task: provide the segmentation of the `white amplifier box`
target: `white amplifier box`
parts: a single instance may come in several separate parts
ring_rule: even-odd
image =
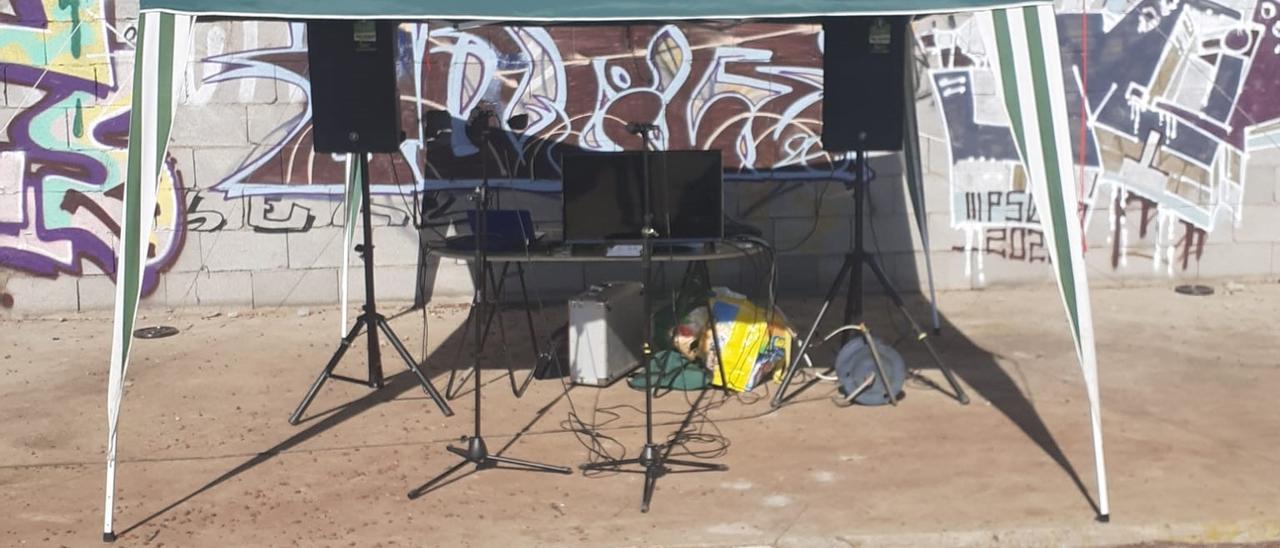
[[[642,358],[644,317],[643,284],[638,282],[606,282],[595,286],[569,300],[569,361],[571,377],[574,383],[604,387],[639,366]]]

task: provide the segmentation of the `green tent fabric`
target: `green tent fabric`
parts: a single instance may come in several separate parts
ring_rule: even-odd
[[[278,18],[296,20],[310,18],[362,18],[473,20],[520,22],[615,21],[715,19],[756,19],[854,15],[922,14],[981,10],[1040,4],[1035,0],[792,0],[784,2],[773,0],[436,0],[429,1],[391,0],[312,0],[305,2],[280,0],[141,0],[141,10],[203,16],[223,16],[241,18]]]
[[[1100,518],[1110,515],[1102,446],[1096,358],[1081,230],[1074,208],[1078,201],[1072,181],[1069,136],[1056,25],[1052,6],[1041,2],[994,0],[761,0],[543,0],[437,0],[430,2],[403,0],[314,0],[305,3],[280,0],[141,0],[136,44],[127,174],[116,277],[117,288],[109,375],[104,539],[114,539],[113,520],[118,427],[131,342],[146,259],[145,250],[153,232],[157,182],[166,151],[192,26],[197,16],[260,19],[367,18],[475,20],[516,23],[544,23],[595,20],[773,19],[838,15],[911,14],[975,11],[998,53],[994,66],[1036,204],[1045,220],[1043,226],[1087,390],[1094,445]],[[927,238],[917,143],[908,143],[907,153],[909,188],[923,237]],[[347,250],[350,246],[359,192],[352,182],[357,174],[349,168],[346,208]]]

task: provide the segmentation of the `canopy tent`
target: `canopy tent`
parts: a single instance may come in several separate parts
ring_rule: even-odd
[[[197,17],[306,20],[330,18],[471,21],[542,24],[589,21],[664,21],[746,19],[762,20],[845,15],[895,15],[974,11],[987,36],[994,36],[995,55],[992,62],[1036,205],[1043,219],[1043,229],[1086,386],[1094,444],[1099,518],[1107,518],[1109,509],[1103,454],[1094,338],[1082,243],[1082,228],[1076,217],[1077,189],[1072,182],[1069,133],[1058,37],[1052,5],[1037,1],[981,0],[701,0],[546,0],[536,3],[525,0],[314,0],[304,3],[287,0],[141,0],[137,39],[127,170],[116,279],[116,301],[109,375],[104,539],[113,539],[113,513],[119,415],[148,244],[154,223],[157,184],[166,152],[192,27]],[[914,125],[912,89],[908,89],[907,183],[928,258],[918,138]],[[358,209],[355,176],[347,178],[347,219]],[[345,223],[350,233],[354,222]]]

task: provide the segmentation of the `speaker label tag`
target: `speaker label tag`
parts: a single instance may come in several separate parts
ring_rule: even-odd
[[[889,54],[892,41],[891,34],[891,26],[884,18],[877,18],[870,28],[868,34],[868,39],[870,53],[877,54]]]

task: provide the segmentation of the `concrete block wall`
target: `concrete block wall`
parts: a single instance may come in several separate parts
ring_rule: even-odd
[[[777,246],[778,286],[789,295],[820,295],[852,245],[851,168],[820,150],[822,104],[817,26],[743,24],[720,29],[651,25],[568,31],[551,27],[537,38],[546,58],[529,59],[502,27],[433,32],[433,44],[453,44],[462,38],[506,61],[503,78],[479,66],[448,70],[481,59],[434,46],[429,52],[402,39],[400,83],[407,141],[402,155],[372,160],[378,295],[388,301],[410,301],[418,291],[418,220],[433,239],[466,230],[446,222],[462,218],[477,164],[466,139],[423,144],[417,109],[473,104],[477,89],[507,113],[529,112],[538,131],[535,135],[506,134],[483,156],[516,172],[497,176],[501,207],[531,210],[539,228],[557,237],[560,212],[555,149],[633,147],[618,121],[650,118],[662,124],[669,147],[726,150],[725,212],[734,220],[753,226]],[[345,223],[340,202],[346,160],[312,152],[304,26],[273,22],[219,22],[197,24],[161,186],[143,307],[210,306],[256,308],[333,304],[340,293]],[[14,44],[0,65],[0,119],[9,120],[0,147],[0,315],[18,316],[106,309],[112,306],[132,67],[129,37],[136,22],[136,1],[72,7],[47,0],[15,6],[22,21],[48,21],[46,29],[0,23],[0,43]],[[1247,82],[1235,92],[1242,130],[1227,136],[1203,128],[1201,106],[1181,105],[1192,119],[1152,103],[1130,110],[1138,123],[1122,129],[1091,121],[1088,144],[1103,159],[1084,165],[1086,260],[1092,285],[1112,286],[1226,279],[1280,279],[1280,140],[1266,133],[1274,124]],[[917,21],[918,113],[929,247],[937,287],[959,290],[1054,282],[1047,246],[1017,162],[995,143],[1010,132],[981,49],[952,39],[972,35],[968,16]],[[925,285],[924,249],[904,185],[901,156],[875,155],[865,238],[898,288],[917,289]],[[531,285],[541,297],[564,297],[597,280],[639,277],[633,266],[564,264],[529,269]],[[434,258],[426,262],[424,291],[435,301],[465,302],[471,294],[466,262]],[[1122,88],[1164,58],[1191,63],[1172,45],[1157,58],[1133,57],[1090,73],[1089,84]],[[745,290],[757,285],[767,269],[757,260],[713,264],[716,282]],[[1126,22],[1108,31],[1095,55],[1123,52],[1138,31]],[[1171,124],[1210,136],[1208,149],[1191,151],[1163,135]],[[623,52],[617,45],[625,32],[641,34],[654,49]],[[1074,69],[1081,49],[1064,24],[1063,64]],[[729,59],[714,65],[725,43],[757,52],[753,60]],[[1268,58],[1254,60],[1248,78],[1263,82],[1276,70]],[[439,191],[440,207],[421,220],[423,190]],[[354,267],[348,287],[354,301],[362,296],[363,278]],[[92,32],[70,33],[71,8]],[[1133,174],[1165,184],[1162,191],[1133,184]],[[604,59],[609,74],[602,80],[589,66],[592,58]],[[1112,149],[1115,143],[1158,143],[1149,150]],[[1091,95],[1091,113],[1120,108]],[[1152,95],[1182,98],[1176,82]],[[1187,202],[1184,189],[1195,187],[1207,198]],[[406,38],[431,30],[403,24]],[[667,267],[667,284],[679,278],[680,268]],[[682,51],[674,65],[663,51]],[[985,135],[959,143],[952,135]],[[553,79],[521,79],[532,74],[555,75]]]

